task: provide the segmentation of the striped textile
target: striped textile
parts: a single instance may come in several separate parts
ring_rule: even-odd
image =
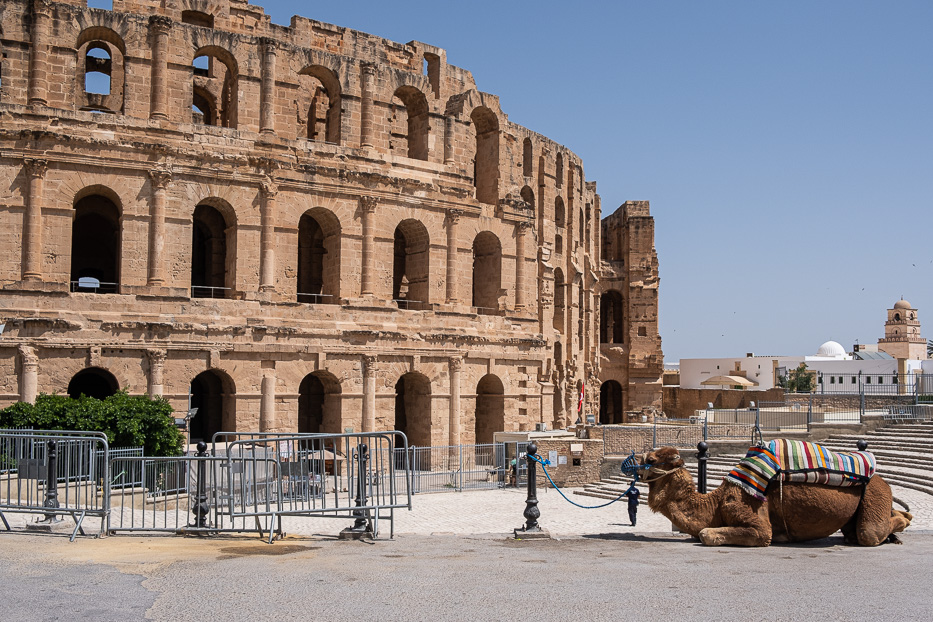
[[[751,447],[740,463],[724,479],[740,486],[750,494],[759,499],[764,499],[768,484],[779,475],[783,481],[792,482],[816,483],[838,486],[849,486],[865,482],[873,476],[875,469],[875,458],[870,452],[833,452],[815,443],[783,439],[770,441],[765,447]]]

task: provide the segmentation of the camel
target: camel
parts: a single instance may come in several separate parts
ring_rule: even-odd
[[[717,490],[707,494],[697,493],[693,480],[677,450],[672,447],[664,447],[641,455],[641,464],[647,467],[642,477],[649,487],[648,506],[653,511],[663,514],[682,532],[692,535],[706,545],[769,546],[771,542],[799,542],[824,538],[841,529],[846,543],[874,547],[888,541],[900,544],[896,534],[909,526],[913,516],[908,512],[894,509],[891,487],[879,475],[875,475],[864,485],[838,487],[809,483],[773,483],[768,487],[764,501],[757,499],[737,485],[726,480]]]

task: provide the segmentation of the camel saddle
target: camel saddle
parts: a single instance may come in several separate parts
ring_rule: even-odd
[[[767,487],[773,481],[811,483],[835,486],[849,486],[866,483],[875,473],[875,457],[868,451],[843,452],[833,452],[815,443],[783,439],[776,439],[761,447],[751,447],[745,456],[726,477],[725,481],[736,484],[758,499],[764,499]]]

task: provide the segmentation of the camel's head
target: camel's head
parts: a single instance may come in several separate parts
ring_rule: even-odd
[[[652,472],[662,476],[665,473],[684,466],[684,462],[676,448],[672,447],[664,447],[643,454],[641,463],[649,468],[645,472],[646,479],[650,479]]]

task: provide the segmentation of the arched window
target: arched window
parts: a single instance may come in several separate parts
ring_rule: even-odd
[[[555,198],[555,225],[561,228],[565,227],[565,210],[563,198],[559,196]]]
[[[85,94],[92,94],[109,95],[111,91],[111,78],[112,60],[106,45],[96,42],[88,45],[85,60]]]
[[[477,200],[484,203],[496,205],[499,199],[499,130],[498,117],[487,107],[476,107],[471,114],[476,144],[474,162],[474,182]]]
[[[340,384],[337,378],[328,371],[319,371],[306,375],[299,387],[298,410],[298,433],[335,433],[340,432],[341,416]]]
[[[624,303],[622,295],[618,290],[611,290],[601,294],[600,307],[601,316],[600,319],[600,342],[607,344],[624,344]]]
[[[125,45],[121,37],[109,28],[97,26],[83,30],[76,41],[78,83],[84,87],[77,95],[77,108],[81,110],[108,113],[122,113],[124,102],[125,76]]]
[[[400,377],[395,386],[395,413],[394,429],[405,433],[408,439],[409,445],[432,446],[431,395],[431,384],[428,378],[418,372],[409,372]],[[420,464],[414,467],[419,468]]]
[[[339,79],[331,70],[321,66],[314,65],[303,68],[299,73],[298,117],[300,122],[306,122],[308,140],[339,144],[341,132],[341,91]]]
[[[229,225],[221,212],[211,204],[201,203],[195,208],[193,218],[192,247],[191,298],[230,298],[235,281],[235,223]]]
[[[525,186],[521,189],[520,193],[522,200],[527,204],[534,210],[535,204],[535,196],[533,190],[529,186]]]
[[[95,293],[117,293],[119,289],[119,261],[121,245],[120,234],[120,211],[111,199],[99,194],[92,194],[82,198],[75,203],[75,213],[72,228],[71,259],[71,291]]]
[[[502,251],[500,241],[496,235],[487,231],[478,234],[474,240],[473,247],[473,259],[472,306],[476,308],[478,314],[495,315],[500,314],[501,280],[501,267]]]
[[[428,160],[428,142],[429,128],[428,105],[424,94],[412,86],[404,86],[397,89],[394,94],[390,112],[389,124],[390,130],[389,148],[395,154],[414,159]]]
[[[115,394],[119,389],[116,378],[107,370],[97,367],[91,367],[78,372],[69,383],[67,391],[70,398],[77,399],[83,395],[102,400]]]
[[[590,248],[591,234],[591,208],[589,204],[586,206],[585,227],[585,248],[588,249]]]
[[[340,269],[340,223],[333,213],[323,208],[314,208],[303,214],[299,221],[297,279],[297,302],[319,304],[335,304],[339,301]]]
[[[494,438],[494,432],[505,431],[504,389],[502,381],[495,374],[488,374],[482,377],[477,385],[476,394],[475,427],[475,444],[482,444],[492,443]]]
[[[397,226],[394,237],[393,280],[393,299],[400,309],[428,309],[430,294],[429,272],[430,252],[429,235],[425,226],[417,220],[409,219],[403,221]]]
[[[559,256],[563,254],[563,237],[560,235],[555,235],[555,253]]]
[[[560,333],[564,333],[565,311],[565,285],[563,272],[561,268],[555,268],[554,297],[554,305],[553,328]]]
[[[583,209],[582,208],[579,210],[578,229],[578,241],[581,246],[584,244],[584,238],[585,222]]]
[[[556,157],[556,165],[555,182],[557,188],[561,188],[563,184],[564,166],[562,153],[558,153]]]
[[[222,48],[215,46],[206,46],[196,51],[192,64],[193,83],[192,88],[192,122],[231,128],[237,128],[238,74],[237,63],[232,55]]]
[[[619,424],[624,423],[624,418],[622,388],[620,383],[614,380],[609,380],[602,383],[600,387],[600,398],[599,421],[601,425]]]
[[[192,408],[197,408],[197,413],[189,423],[190,443],[196,443],[202,440],[209,443],[215,433],[223,431],[234,431],[236,427],[236,394],[235,385],[229,375],[222,371],[210,368],[196,376],[190,383],[190,403]]]
[[[531,177],[533,174],[533,150],[532,141],[526,137],[523,142],[523,177]]]

